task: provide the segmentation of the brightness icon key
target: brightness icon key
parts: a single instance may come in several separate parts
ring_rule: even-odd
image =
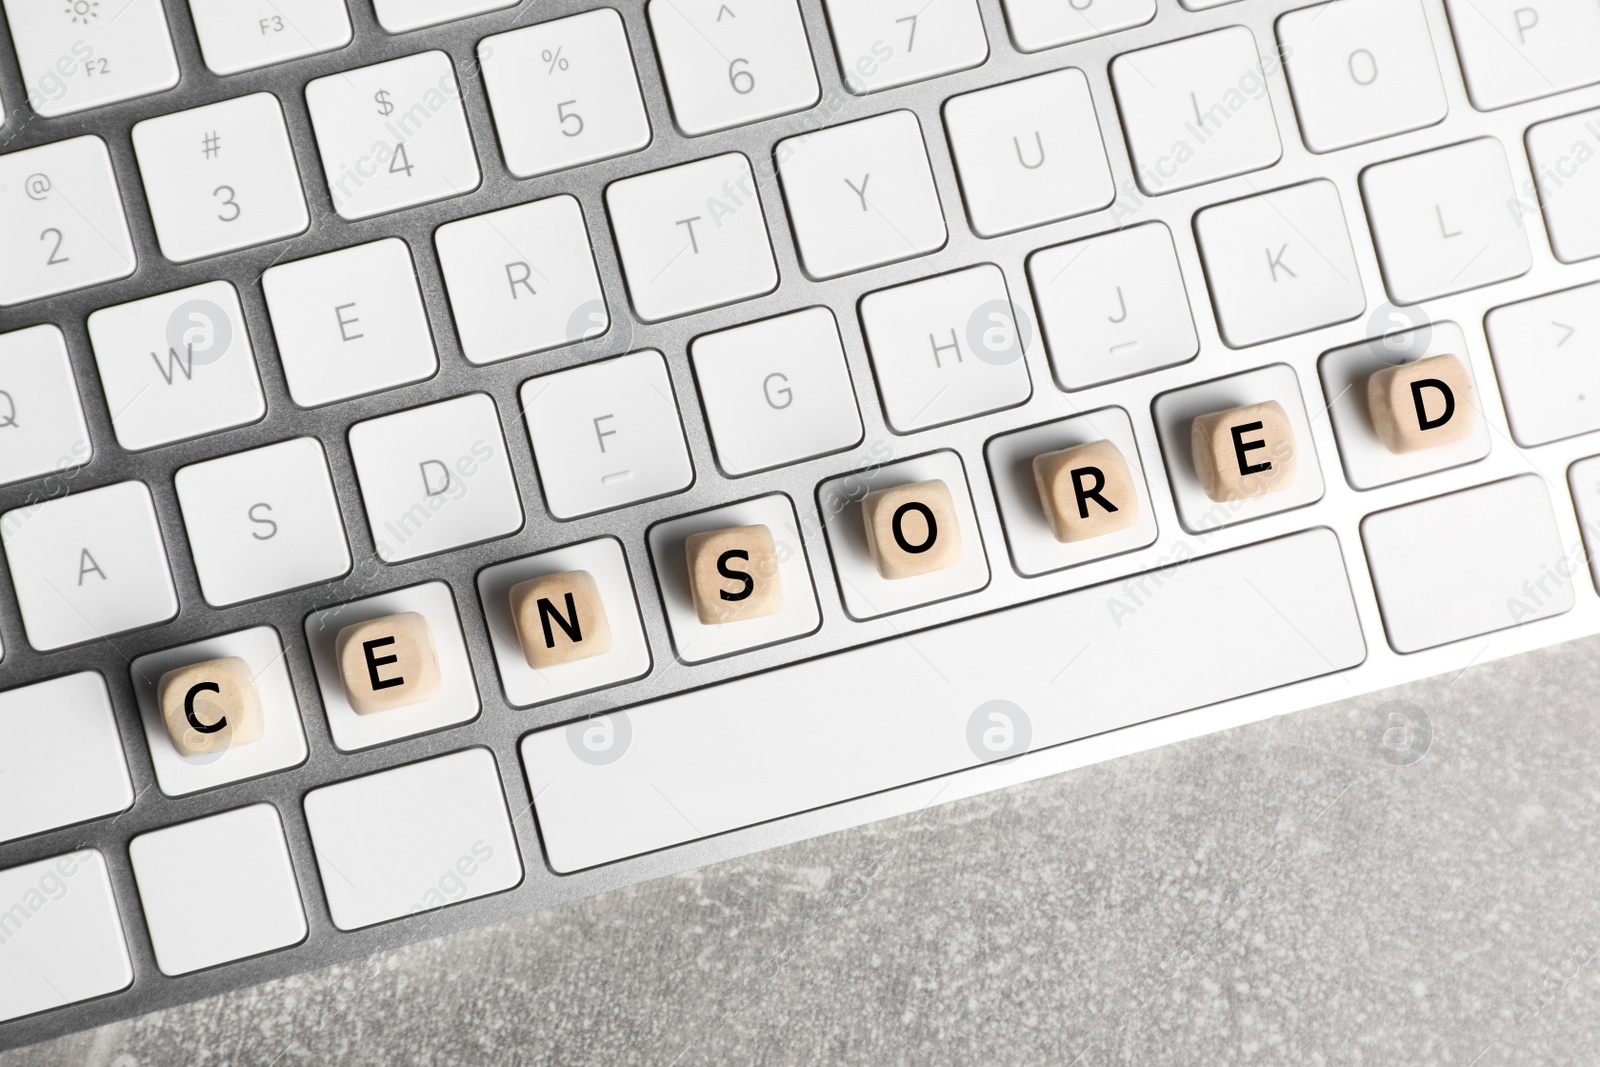
[[[303,233],[310,222],[280,104],[272,94],[263,92],[143,121],[133,127],[132,138],[162,253],[173,262],[189,262]]]
[[[161,0],[31,0],[25,3],[13,1],[4,5],[30,107],[41,117],[56,117],[172,89],[179,82],[179,72]]]

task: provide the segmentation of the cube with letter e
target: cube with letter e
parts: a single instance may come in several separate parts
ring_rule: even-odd
[[[365,715],[421,703],[438,695],[441,682],[437,653],[427,619],[418,612],[406,612],[360,622],[342,628],[335,639],[335,653],[347,699],[355,713]]]
[[[1216,503],[1253,498],[1284,490],[1294,483],[1296,467],[1296,446],[1292,427],[1283,407],[1276,399],[1195,417],[1191,427],[1191,448],[1195,472],[1207,496]]]

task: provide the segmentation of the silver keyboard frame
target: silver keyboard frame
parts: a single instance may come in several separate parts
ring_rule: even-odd
[[[137,978],[127,991],[0,1025],[0,1050],[401,945],[1144,748],[1599,631],[1600,609],[1587,578],[1575,577],[1580,606],[1563,618],[1402,658],[1387,648],[1356,530],[1365,513],[1534,468],[1547,478],[1566,544],[1580,543],[1563,476],[1569,462],[1600,450],[1599,433],[1524,452],[1510,443],[1484,340],[1481,314],[1490,307],[1600,279],[1600,261],[1565,267],[1552,259],[1542,225],[1529,224],[1536,267],[1515,281],[1430,303],[1432,319],[1457,321],[1467,334],[1486,414],[1497,431],[1490,457],[1476,464],[1357,494],[1344,481],[1315,370],[1318,355],[1368,336],[1364,319],[1236,352],[1220,342],[1190,221],[1198,208],[1323,176],[1338,183],[1372,314],[1386,297],[1355,181],[1363,166],[1489,133],[1502,138],[1518,185],[1529,176],[1521,135],[1532,122],[1600,105],[1597,86],[1483,115],[1469,106],[1441,0],[1425,0],[1451,110],[1443,125],[1319,157],[1303,147],[1284,77],[1270,81],[1284,152],[1275,168],[1151,199],[1126,221],[1114,209],[990,240],[972,236],[940,118],[942,102],[959,93],[1071,65],[1087,73],[1118,188],[1136,189],[1106,67],[1114,55],[1223,26],[1248,25],[1263,52],[1276,46],[1275,17],[1305,0],[1245,0],[1196,13],[1164,0],[1150,25],[1029,55],[1013,47],[998,0],[979,0],[990,45],[988,62],[972,70],[862,97],[843,88],[821,0],[800,0],[823,93],[815,109],[695,139],[676,133],[641,0],[610,0],[624,17],[654,136],[644,152],[524,181],[507,174],[473,54],[483,36],[601,6],[603,0],[530,0],[515,8],[394,37],[382,31],[364,0],[350,4],[355,42],[340,50],[221,79],[204,67],[185,0],[164,0],[183,79],[175,90],[62,118],[11,122],[0,133],[4,152],[93,132],[109,144],[140,262],[125,280],[0,311],[0,332],[53,321],[65,331],[96,454],[75,476],[0,487],[0,512],[55,494],[139,478],[152,490],[182,610],[174,621],[79,648],[39,654],[28,646],[8,575],[0,579],[0,688],[94,668],[109,684],[137,798],[125,814],[0,845],[0,869],[91,846],[106,854]],[[707,839],[575,874],[557,876],[545,865],[516,744],[530,730],[863,644],[1157,567],[1181,541],[1208,554],[1319,524],[1339,532],[1370,653],[1362,668],[991,765]],[[1016,304],[1032,309],[1025,257],[1040,248],[1159,218],[1175,239],[1202,351],[1195,362],[1076,394],[1059,390],[1038,337],[1027,357],[1034,396],[1020,407],[903,437],[886,428],[854,305],[867,292],[985,261],[1001,266]],[[314,787],[480,744],[495,752],[527,875],[517,889],[350,933],[332,927],[300,801]],[[300,946],[176,979],[156,970],[127,854],[128,840],[146,831],[256,802],[274,803],[283,818],[311,932]],[[258,360],[269,413],[256,424],[134,455],[117,447],[84,324],[92,310],[222,277],[236,284]],[[161,258],[144,199],[128,129],[143,119],[262,90],[277,94],[286,116],[313,224],[300,238],[182,265]],[[281,633],[310,749],[300,767],[190,796],[168,798],[156,786],[128,675],[129,660],[150,651],[266,623]],[[324,441],[355,564],[346,579],[220,610],[202,600],[172,483],[184,465],[303,435]],[[303,411],[289,399],[258,278],[270,265],[397,234],[410,244],[441,362],[434,378],[360,399]],[[390,566],[376,559],[345,437],[352,422],[480,390],[494,396],[524,501],[525,527],[512,537]],[[302,95],[311,78],[432,48],[453,57],[484,179],[472,194],[351,224],[333,212]],[[362,751],[338,752],[325,722],[301,626],[311,610],[430,580],[450,583],[477,675],[483,710],[472,723]],[[476,589],[476,573],[491,563],[605,535],[620,536],[627,553],[655,666],[645,679],[530,709],[511,708],[502,694]],[[649,346],[666,353],[697,478],[685,493],[565,523],[548,515],[518,400],[518,386],[531,376]],[[782,285],[769,296],[653,325],[633,318],[610,233],[602,193],[613,179],[729,151],[742,151],[754,163]],[[885,441],[896,458],[955,448],[965,461],[993,577],[984,591],[870,622],[852,622],[842,607],[814,494],[826,478],[876,464]],[[461,355],[431,236],[441,223],[560,193],[574,194],[583,208],[613,325],[605,337],[542,354],[473,367]],[[658,520],[777,490],[793,499],[806,540],[824,624],[813,635],[692,667],[676,662],[644,536]],[[702,333],[820,303],[834,309],[867,434],[857,449],[738,479],[719,472],[685,350]],[[918,114],[951,233],[943,250],[819,284],[804,277],[770,158],[781,138],[903,107]],[[1149,549],[1028,580],[1012,570],[982,451],[995,434],[1111,404],[1132,415],[1162,535]],[[1289,362],[1299,374],[1328,491],[1319,504],[1194,537],[1178,524],[1148,402],[1168,388],[1277,362]],[[12,108],[26,97],[8,35],[0,35],[0,92]]]

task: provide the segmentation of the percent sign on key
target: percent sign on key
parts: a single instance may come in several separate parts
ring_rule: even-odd
[[[566,71],[569,66],[568,60],[562,56],[559,45],[553,52],[547,49],[541,53],[541,59],[549,65],[548,74],[552,74],[557,70]]]

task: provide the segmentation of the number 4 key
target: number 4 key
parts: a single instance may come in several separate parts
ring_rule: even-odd
[[[479,187],[481,176],[453,65],[445,52],[429,51],[312,80],[305,93],[334,207],[342,218],[356,220],[468,193]]]

